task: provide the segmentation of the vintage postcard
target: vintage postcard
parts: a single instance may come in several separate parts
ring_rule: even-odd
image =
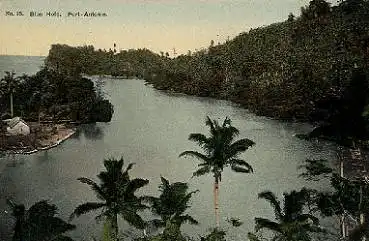
[[[60,0],[0,0],[0,241],[51,241],[60,240],[93,241],[139,240],[144,241],[245,241],[285,240],[289,241],[342,240],[352,241],[368,239],[369,101],[369,2],[364,0]]]

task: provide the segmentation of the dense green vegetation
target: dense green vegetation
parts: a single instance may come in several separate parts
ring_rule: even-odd
[[[10,116],[21,116],[25,119],[34,121],[39,120],[54,120],[56,121],[61,119],[75,121],[84,123],[89,122],[110,122],[113,112],[113,107],[111,103],[105,99],[91,80],[83,77],[79,74],[68,74],[58,73],[48,68],[44,68],[31,77],[26,75],[15,77],[15,73],[6,72],[6,76],[0,80],[0,113],[10,113]]]
[[[354,68],[366,69],[368,53],[369,4],[367,1],[351,0],[345,1],[337,6],[331,8],[324,0],[312,0],[308,6],[302,9],[301,17],[291,18],[283,22],[251,30],[247,33],[243,33],[224,44],[216,45],[212,42],[208,48],[190,55],[183,55],[168,61],[161,74],[149,81],[160,89],[172,89],[178,91],[201,96],[208,96],[233,100],[260,114],[287,119],[291,118],[321,120],[324,116],[317,116],[317,104],[322,101],[331,101],[335,98],[341,98],[344,90],[350,82]]]

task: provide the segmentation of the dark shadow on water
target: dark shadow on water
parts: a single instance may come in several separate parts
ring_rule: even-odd
[[[77,139],[79,140],[82,135],[87,139],[92,140],[99,140],[103,138],[104,136],[103,130],[102,126],[98,123],[95,123],[91,124],[86,124],[80,125],[77,129],[75,133],[71,138],[73,139]]]
[[[49,155],[49,151],[48,150],[44,150],[46,151],[42,151],[39,155],[38,154],[35,158],[37,164],[39,164],[47,162],[52,160],[52,158],[53,160],[52,155]]]
[[[16,167],[20,165],[24,165],[25,161],[24,163],[24,158],[21,157],[21,155],[13,154],[7,154],[5,158],[4,158],[7,164],[5,165],[8,167]]]

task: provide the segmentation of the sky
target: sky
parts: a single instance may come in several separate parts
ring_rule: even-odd
[[[115,42],[118,50],[146,48],[158,53],[162,51],[167,52],[173,57],[174,52],[181,54],[208,47],[211,41],[223,43],[228,37],[231,39],[241,33],[257,27],[286,20],[290,12],[299,15],[301,6],[308,5],[309,0],[0,0],[0,55],[15,55],[46,56],[52,44],[67,44],[73,46],[92,45],[97,49],[110,49]],[[101,17],[67,16],[78,12],[83,15],[86,11],[107,14]],[[45,16],[47,12],[58,12],[60,17]],[[43,13],[43,16],[30,16],[31,12]],[[21,12],[24,16],[17,16],[17,12]],[[10,16],[12,12],[15,16]]]

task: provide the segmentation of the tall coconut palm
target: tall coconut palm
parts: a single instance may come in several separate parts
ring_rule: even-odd
[[[262,229],[268,229],[275,233],[273,240],[276,241],[310,241],[311,239],[310,234],[314,232],[323,232],[324,230],[319,227],[319,219],[308,213],[303,212],[306,198],[307,200],[308,191],[303,188],[300,192],[294,191],[290,193],[284,193],[284,204],[283,208],[273,192],[268,191],[260,193],[257,197],[267,200],[274,209],[275,217],[276,221],[272,221],[264,218],[255,218],[256,227],[255,225],[256,232]]]
[[[173,223],[179,227],[185,222],[192,224],[198,224],[198,221],[189,215],[188,214],[184,214],[190,206],[188,204],[193,194],[199,190],[188,192],[188,183],[176,182],[171,184],[168,180],[161,176],[161,182],[159,189],[161,193],[159,197],[146,197],[146,201],[148,201],[151,205],[151,209],[154,214],[160,217],[160,219],[151,220],[155,227],[160,228],[165,227],[169,223]]]
[[[48,204],[46,200],[38,202],[33,205],[26,211],[24,204],[16,204],[10,200],[6,201],[12,209],[13,215],[16,219],[16,222],[14,230],[13,241],[72,241],[72,239],[68,237],[63,235],[66,232],[75,229],[77,226],[70,224],[55,216],[57,213],[57,207],[54,205]]]
[[[219,211],[218,201],[219,183],[221,180],[221,175],[224,168],[229,166],[233,171],[237,172],[248,173],[253,172],[252,166],[244,160],[239,159],[239,155],[255,144],[252,140],[246,138],[234,141],[235,137],[239,134],[239,130],[231,125],[231,121],[228,117],[224,120],[222,125],[219,125],[218,122],[207,117],[206,124],[210,129],[210,136],[208,137],[200,133],[193,133],[189,135],[189,140],[196,142],[205,152],[204,154],[196,151],[184,151],[178,156],[190,156],[198,158],[201,162],[198,166],[200,167],[197,171],[193,173],[193,176],[200,176],[211,172],[214,177],[214,202],[216,221],[217,228],[219,226]]]
[[[5,75],[0,81],[0,87],[5,93],[9,94],[10,102],[10,107],[11,117],[15,116],[14,115],[13,104],[13,97],[14,91],[19,83],[19,78],[15,78],[15,73],[13,72],[5,71]]]
[[[89,185],[96,194],[98,199],[99,199],[103,202],[89,202],[79,205],[74,211],[71,216],[71,218],[96,210],[102,209],[101,213],[96,217],[98,220],[104,217],[108,223],[112,228],[112,235],[115,240],[118,240],[118,224],[117,222],[118,214],[131,225],[142,230],[145,226],[145,223],[137,213],[147,208],[142,202],[144,198],[135,196],[135,192],[149,183],[149,181],[144,179],[138,178],[131,180],[128,172],[133,167],[133,163],[129,164],[127,168],[123,171],[122,170],[124,163],[123,157],[119,160],[118,160],[112,158],[110,159],[104,160],[104,165],[107,171],[103,171],[97,176],[100,181],[100,185],[90,179],[84,177],[78,178],[79,181]]]

